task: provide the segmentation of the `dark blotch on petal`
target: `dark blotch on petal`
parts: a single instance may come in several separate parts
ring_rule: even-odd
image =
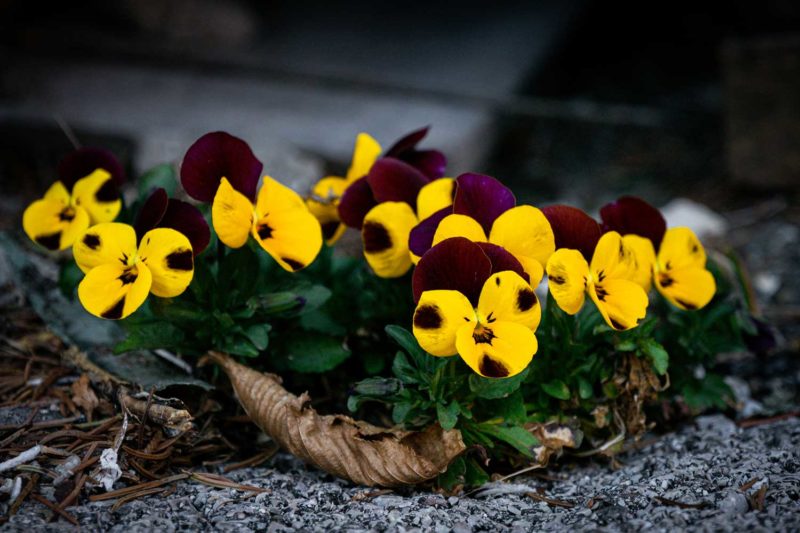
[[[68,207],[63,210],[59,215],[59,220],[63,222],[71,222],[75,217],[75,213],[74,209]]]
[[[57,170],[59,178],[69,191],[77,181],[89,175],[97,169],[102,169],[110,173],[115,186],[121,186],[125,181],[125,173],[121,164],[112,152],[103,148],[89,147],[84,147],[70,153],[59,162]]]
[[[166,256],[166,264],[169,269],[176,270],[188,271],[193,269],[193,255],[191,250],[185,249],[173,252]]]
[[[370,253],[378,253],[392,248],[392,240],[387,230],[383,225],[373,222],[367,222],[363,224],[362,232],[362,236],[365,252]]]
[[[101,187],[95,192],[95,199],[99,202],[106,202],[104,203],[112,202],[120,198],[119,190],[112,178],[105,181]]]
[[[565,283],[565,278],[561,276],[552,275],[548,275],[548,279],[549,281],[558,285],[561,285]]]
[[[537,298],[533,290],[527,287],[520,290],[517,295],[517,300],[516,304],[517,308],[520,312],[525,312],[529,310],[535,306],[538,302]]]
[[[697,306],[691,303],[676,298],[675,301],[681,305],[688,310],[696,310]]]
[[[659,210],[640,198],[632,196],[624,196],[606,205],[599,210],[603,225],[602,228],[603,232],[616,231],[622,235],[633,234],[650,239],[657,251],[666,230],[666,222]]]
[[[297,271],[305,267],[305,265],[301,262],[291,258],[285,257],[281,257],[281,259],[289,265],[293,270],[293,271]]]
[[[418,308],[415,313],[413,318],[414,326],[421,329],[436,329],[441,327],[443,320],[438,307],[433,305],[425,305]]]
[[[366,177],[362,177],[352,183],[345,191],[340,200],[338,208],[339,217],[342,222],[349,227],[361,229],[365,216],[377,203],[374,197],[371,189]]]
[[[477,174],[463,174],[457,178],[457,188],[454,200],[453,213],[470,216],[480,223],[488,236],[495,220],[503,213],[517,205],[513,192],[493,177]]]
[[[120,275],[118,279],[122,282],[123,285],[131,284],[131,283],[135,282],[138,277],[138,274],[134,274],[131,270],[127,270]]]
[[[484,354],[479,364],[480,372],[485,376],[495,378],[501,378],[509,375],[508,369],[501,363],[485,354]]]
[[[599,224],[582,210],[566,205],[554,205],[541,208],[541,210],[549,222],[554,233],[556,249],[565,248],[579,250],[586,260],[590,262],[601,233]]]
[[[607,291],[601,286],[597,285],[595,285],[595,292],[598,299],[603,303],[608,295]]]
[[[660,285],[664,288],[670,287],[674,282],[673,278],[666,274],[660,274],[659,277],[659,281]]]
[[[115,320],[121,318],[124,308],[125,301],[126,297],[124,295],[117,303],[106,311],[101,314],[103,318]]]
[[[42,246],[50,250],[58,250],[59,248],[61,236],[61,232],[57,232],[52,234],[37,236],[35,239],[36,242]]]
[[[609,316],[609,320],[613,328],[617,330],[625,330],[626,328],[612,317]]]
[[[98,235],[90,234],[86,234],[82,240],[83,244],[89,248],[93,250],[97,250],[101,243],[101,241]]]
[[[269,225],[265,224],[260,224],[257,229],[257,233],[260,239],[265,240],[271,238],[273,230]]]

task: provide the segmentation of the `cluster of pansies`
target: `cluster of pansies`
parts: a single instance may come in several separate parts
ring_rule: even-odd
[[[179,170],[184,193],[197,202],[210,205],[210,221],[221,247],[241,248],[250,242],[267,253],[284,269],[292,273],[312,264],[325,242],[333,246],[349,226],[360,231],[365,260],[378,277],[400,278],[414,267],[410,285],[414,301],[413,332],[421,347],[434,356],[459,356],[480,376],[498,378],[516,375],[527,367],[538,350],[536,331],[543,313],[534,289],[545,280],[556,306],[572,316],[580,311],[588,295],[609,327],[620,332],[636,327],[646,315],[652,286],[682,311],[700,309],[710,301],[716,289],[701,243],[689,228],[668,228],[659,211],[639,198],[623,197],[600,209],[600,223],[576,207],[518,205],[512,191],[490,176],[471,173],[445,178],[446,159],[440,151],[417,148],[429,130],[425,128],[406,135],[383,153],[377,141],[364,132],[356,137],[351,163],[345,176],[326,176],[316,183],[306,198],[263,173],[263,166],[246,142],[225,132],[206,133],[189,148]],[[151,293],[164,298],[179,296],[192,282],[195,258],[206,249],[211,239],[209,226],[199,207],[156,189],[143,201],[132,225],[114,221],[123,208],[119,188],[125,182],[121,165],[109,152],[97,149],[82,149],[68,156],[59,167],[59,180],[24,212],[23,227],[33,241],[53,251],[72,248],[76,262],[86,275],[77,292],[86,310],[100,318],[121,319],[131,315]]]

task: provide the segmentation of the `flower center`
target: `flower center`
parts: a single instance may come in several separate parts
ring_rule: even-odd
[[[70,206],[63,209],[59,214],[59,220],[63,222],[71,222],[75,217],[76,213],[73,207]]]
[[[475,343],[482,344],[480,343],[492,345],[492,340],[497,337],[496,336],[491,329],[479,323],[473,331],[473,338]]]

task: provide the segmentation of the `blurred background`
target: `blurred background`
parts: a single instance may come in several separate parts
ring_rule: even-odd
[[[15,227],[26,203],[41,195],[53,179],[55,163],[76,143],[109,147],[123,159],[132,177],[158,162],[179,161],[188,146],[205,131],[224,130],[248,140],[268,173],[302,190],[325,173],[346,167],[356,132],[368,131],[386,147],[404,133],[429,124],[432,129],[425,145],[442,149],[449,158],[449,176],[472,170],[493,175],[513,186],[521,199],[538,204],[570,200],[591,210],[622,193],[638,193],[659,206],[680,194],[722,211],[744,208],[763,198],[795,205],[800,181],[800,5],[797,0],[653,3],[576,0],[497,2],[351,2],[180,0],[133,0],[48,3],[26,0],[0,0],[0,206],[2,227]]]

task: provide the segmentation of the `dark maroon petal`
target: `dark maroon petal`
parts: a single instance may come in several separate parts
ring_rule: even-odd
[[[256,193],[256,189],[263,167],[262,163],[257,159],[246,142],[225,132],[212,132],[201,137],[188,149],[181,166],[181,182],[187,193],[196,200],[208,203],[212,202],[222,177],[226,177],[235,189],[254,201]]]
[[[441,209],[419,223],[411,230],[409,238],[409,248],[411,252],[420,257],[431,248],[436,231],[441,221],[447,216],[452,213],[452,205]]]
[[[483,284],[491,274],[492,268],[491,262],[480,246],[462,237],[453,237],[440,242],[423,255],[414,271],[412,279],[413,300],[417,302],[424,291],[437,289],[448,290],[457,290],[466,296],[474,306],[477,304]]]
[[[125,172],[120,162],[112,152],[103,148],[91,147],[82,147],[68,154],[58,164],[57,171],[59,178],[69,191],[78,180],[87,176],[99,168],[103,169],[110,173],[115,185],[119,187],[125,183]]]
[[[406,135],[394,143],[387,151],[385,155],[387,157],[401,158],[406,152],[414,150],[416,146],[427,134],[429,130],[428,126],[414,131]]]
[[[509,252],[500,246],[494,244],[481,242],[476,244],[480,247],[490,260],[492,264],[492,274],[508,270],[513,271],[520,275],[525,281],[530,282],[530,278],[519,261]]]
[[[565,205],[554,205],[542,208],[541,210],[549,222],[554,233],[556,248],[566,248],[579,250],[589,263],[601,234],[600,225],[585,212],[577,208]]]
[[[366,177],[362,177],[351,184],[345,191],[340,200],[338,209],[340,220],[346,225],[360,230],[363,224],[364,217],[377,203],[374,197]]]
[[[632,196],[624,196],[606,205],[599,210],[602,221],[602,232],[616,231],[622,235],[633,234],[650,239],[657,251],[666,230],[666,221],[658,209],[640,198]]]
[[[136,218],[134,226],[136,234],[139,239],[148,231],[158,226],[165,214],[167,210],[169,199],[165,189],[161,188],[156,188],[146,200],[140,209]]]
[[[495,178],[478,174],[463,174],[456,179],[457,186],[453,208],[454,213],[470,216],[481,224],[486,234],[489,236],[493,222],[503,213],[516,205],[516,201],[512,192]]]
[[[421,188],[429,182],[428,178],[409,164],[394,158],[385,157],[377,160],[371,168],[367,177],[367,181],[372,191],[373,196],[378,203],[389,202],[406,202],[416,211],[416,200]]]
[[[158,227],[172,228],[186,236],[189,240],[192,246],[192,251],[195,256],[201,253],[208,246],[210,239],[210,229],[204,217],[197,207],[183,201],[175,199],[169,199],[168,205],[165,213]]]
[[[443,153],[437,150],[423,150],[421,151],[412,151],[401,157],[398,158],[409,164],[418,170],[430,180],[434,180],[442,177],[445,175],[447,160]]]

